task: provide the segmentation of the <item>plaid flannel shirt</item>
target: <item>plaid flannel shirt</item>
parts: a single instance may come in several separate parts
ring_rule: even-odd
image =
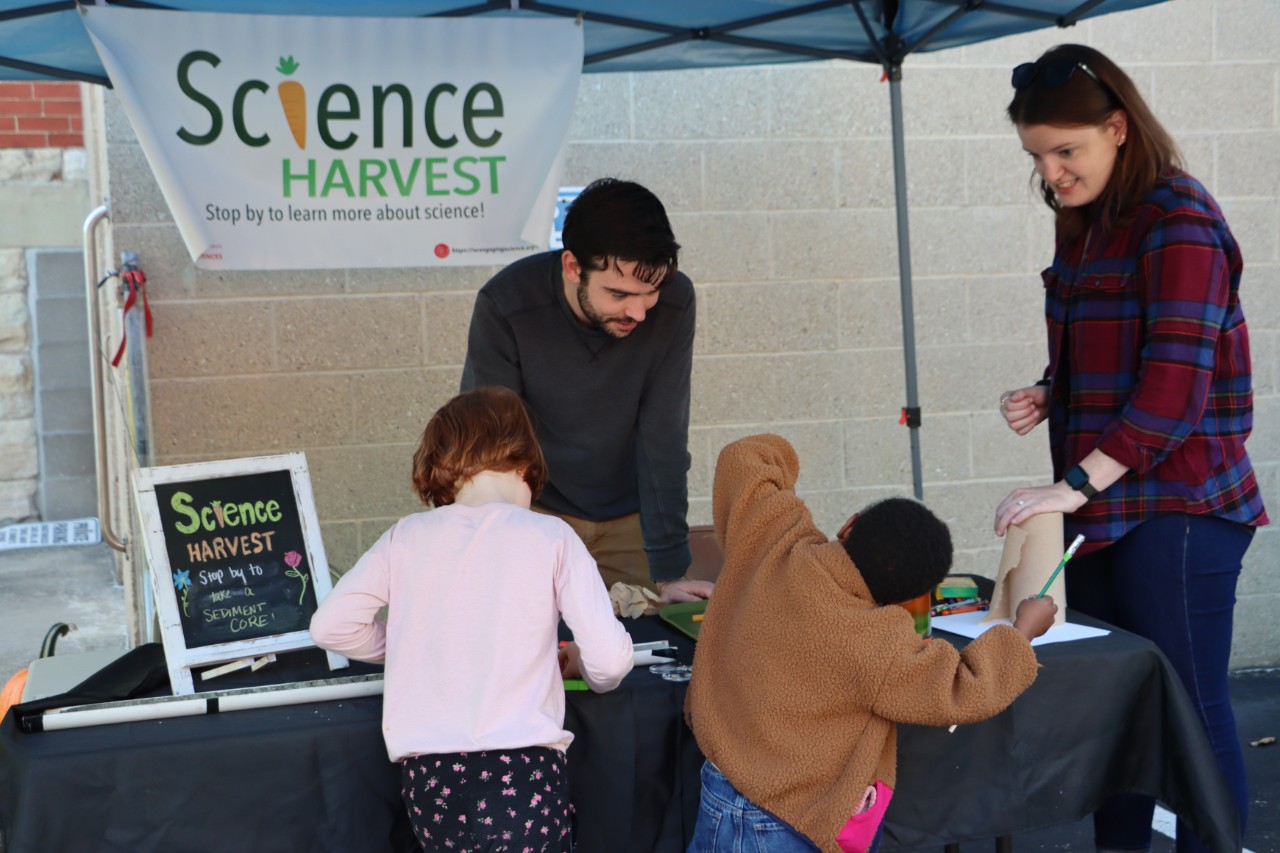
[[[1049,428],[1055,480],[1096,448],[1130,468],[1129,472],[1065,520],[1067,540],[1084,533],[1086,552],[1114,542],[1146,518],[1169,513],[1209,514],[1252,526],[1268,523],[1257,481],[1244,445],[1252,427],[1252,389],[1248,334],[1238,295],[1243,264],[1239,248],[1213,198],[1196,179],[1177,170],[1165,176],[1139,207],[1131,224],[1059,244],[1052,267],[1043,272],[1048,330],[1050,395]]]

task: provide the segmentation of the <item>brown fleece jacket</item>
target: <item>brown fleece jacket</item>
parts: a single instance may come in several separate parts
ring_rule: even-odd
[[[764,435],[740,439],[721,451],[713,491],[714,525],[726,559],[699,633],[685,713],[703,752],[748,799],[787,822],[828,853],[840,853],[835,838],[867,788],[878,778],[892,788],[896,783],[896,722],[938,726],[977,722],[1000,712],[1034,681],[1038,665],[1027,639],[1010,625],[990,629],[960,652],[944,640],[922,643],[905,608],[877,605],[840,542],[827,540],[793,490],[800,466],[794,449],[780,436]]]

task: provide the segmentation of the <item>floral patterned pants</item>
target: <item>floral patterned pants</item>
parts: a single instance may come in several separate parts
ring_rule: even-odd
[[[453,853],[495,853],[500,850],[515,853],[571,853],[572,843],[567,763],[562,751],[544,747],[522,749],[410,756],[401,760],[402,796],[419,842],[425,851],[449,851]]]

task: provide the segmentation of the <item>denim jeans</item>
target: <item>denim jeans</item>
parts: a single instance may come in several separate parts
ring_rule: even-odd
[[[1066,569],[1067,603],[1072,608],[1149,639],[1157,645],[1172,664],[1198,712],[1223,775],[1240,812],[1242,834],[1247,814],[1248,796],[1244,765],[1228,689],[1228,672],[1236,585],[1244,555],[1253,537],[1254,529],[1215,517],[1178,514],[1153,518],[1139,525],[1111,546],[1073,559]],[[1154,801],[1148,797],[1126,794],[1111,797],[1094,816],[1096,846],[1117,850],[1144,850],[1150,847]],[[1179,822],[1177,853],[1206,850],[1192,832]]]
[[[706,761],[701,772],[702,790],[699,814],[687,853],[815,853],[820,849],[806,837],[778,818],[755,805],[738,791],[711,762]],[[879,843],[878,835],[868,853],[876,853]]]

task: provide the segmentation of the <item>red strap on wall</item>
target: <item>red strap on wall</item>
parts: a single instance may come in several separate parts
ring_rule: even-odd
[[[153,318],[145,288],[146,279],[144,273],[138,269],[132,269],[121,272],[121,278],[126,290],[126,298],[122,310],[122,338],[119,346],[111,362],[112,367],[118,367],[126,347],[127,339],[127,328],[123,322],[124,315],[135,306],[140,295],[143,304],[145,323],[145,334],[149,339],[153,333]]]

